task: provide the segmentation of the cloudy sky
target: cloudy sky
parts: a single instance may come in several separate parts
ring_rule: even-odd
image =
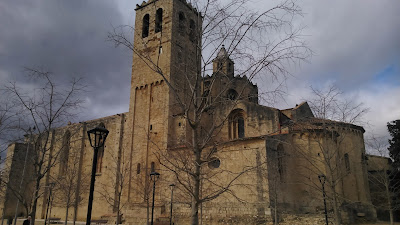
[[[0,84],[13,80],[26,84],[23,67],[39,67],[51,71],[61,80],[67,80],[74,76],[83,77],[90,86],[86,97],[85,112],[78,120],[85,120],[128,111],[131,63],[132,53],[122,48],[114,48],[113,44],[106,41],[107,33],[114,26],[125,24],[134,25],[135,7],[142,0],[92,0],[88,1],[78,0],[38,0],[34,1],[16,0],[10,1],[0,0]],[[287,82],[286,99],[273,106],[280,108],[289,108],[309,97],[309,85],[321,88],[333,83],[344,91],[345,96],[364,103],[371,110],[365,118],[369,123],[365,130],[381,135],[386,135],[386,122],[400,118],[400,0],[354,0],[318,1],[304,0],[299,2],[305,14],[303,18],[298,19],[296,23],[306,27],[303,33],[314,54],[310,60],[294,70],[293,75]],[[268,7],[261,1],[257,1],[257,7]]]

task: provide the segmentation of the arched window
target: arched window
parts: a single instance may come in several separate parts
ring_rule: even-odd
[[[238,93],[233,89],[229,89],[227,92],[227,97],[229,100],[233,100],[232,101],[237,99],[238,95]]]
[[[282,144],[279,144],[277,147],[277,168],[279,176],[281,181],[283,181],[284,177],[284,149]]]
[[[245,129],[244,131],[244,120],[242,116],[240,116],[237,118],[237,122],[238,126],[237,124],[238,128],[237,126],[238,132],[238,137],[240,138],[244,138],[245,134],[244,136]]]
[[[185,23],[186,21],[184,13],[180,12],[179,11],[178,18],[178,30],[179,34],[183,36],[185,31]]]
[[[155,162],[151,162],[151,172],[155,172]]]
[[[349,157],[348,153],[345,153],[344,156],[344,161],[347,174],[348,172],[349,174],[351,170],[350,169],[350,164]]]
[[[61,149],[59,155],[60,159],[59,174],[61,176],[65,175],[66,172],[68,167],[68,162],[70,146],[70,141],[71,135],[70,131],[66,131],[63,137],[63,139]]]
[[[96,172],[97,173],[101,173],[102,171],[102,166],[104,154],[104,148],[105,146],[104,145],[98,149],[97,163]],[[100,127],[105,128],[105,127],[104,123],[100,123],[99,126]]]
[[[149,23],[150,19],[149,14],[147,14],[143,17],[142,32],[142,38],[148,37],[149,33]]]
[[[229,123],[228,127],[229,131],[229,139],[233,139],[244,138],[245,136],[245,128],[244,111],[241,109],[236,109],[232,111],[229,117]]]
[[[217,67],[218,71],[222,71],[223,67],[223,63],[224,62],[220,61],[218,63],[218,69]]]
[[[194,20],[190,20],[189,25],[189,40],[193,42],[197,41],[196,40],[196,28]]]
[[[162,31],[162,24],[163,16],[163,12],[162,8],[159,8],[156,12],[155,27],[155,33],[157,33],[161,31]]]

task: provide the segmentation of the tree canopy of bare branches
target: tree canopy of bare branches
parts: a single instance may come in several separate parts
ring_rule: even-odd
[[[307,100],[316,118],[329,119],[348,123],[361,125],[366,124],[364,117],[364,115],[369,112],[369,108],[365,107],[363,103],[356,102],[352,99],[349,99],[344,96],[342,91],[338,87],[334,85],[329,85],[327,88],[321,89],[310,87],[312,94],[311,98]]]
[[[388,214],[389,218],[390,224],[394,224],[395,218],[395,212],[400,209],[399,198],[398,199],[400,188],[400,179],[399,181],[400,173],[394,166],[392,159],[388,158],[388,147],[385,138],[373,135],[366,140],[366,144],[371,151],[372,155],[368,155],[368,176],[371,193],[372,204],[376,207],[378,220],[386,220]]]
[[[73,118],[78,113],[83,101],[80,94],[84,91],[85,87],[80,79],[72,80],[69,86],[58,84],[53,73],[41,69],[31,68],[24,69],[28,75],[27,79],[30,79],[36,84],[31,87],[21,87],[17,82],[11,82],[5,85],[4,89],[10,97],[8,100],[14,107],[15,112],[18,112],[16,122],[12,126],[19,130],[19,134],[26,134],[26,142],[31,146],[28,161],[24,163],[33,165],[32,178],[33,187],[34,191],[30,211],[32,218],[32,224],[34,225],[38,198],[43,194],[44,188],[42,181],[51,168],[57,164],[59,155],[61,149],[54,146],[56,139],[54,129],[62,125]]]

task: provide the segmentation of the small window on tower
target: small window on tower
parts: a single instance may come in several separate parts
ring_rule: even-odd
[[[277,163],[279,176],[282,182],[284,179],[284,155],[285,157],[284,149],[281,143],[277,147]]]
[[[161,31],[162,31],[162,23],[163,11],[160,7],[156,12],[155,28],[155,33],[157,33]]]
[[[155,162],[151,162],[151,172],[155,172]]]
[[[220,72],[223,68],[223,63],[222,62],[218,62],[218,68],[217,68]]]
[[[195,22],[192,20],[190,20],[189,27],[189,39],[191,42],[195,42],[196,40],[196,31]]]
[[[178,63],[183,63],[183,57],[181,51],[178,51],[177,55],[178,59]]]
[[[230,61],[228,64],[228,71],[230,74],[233,70],[232,64]]]
[[[185,31],[185,20],[186,22],[185,15],[181,12],[179,12],[178,19],[179,19],[178,28],[179,34],[183,36]]]
[[[148,37],[149,33],[149,23],[150,19],[149,14],[146,14],[143,18],[142,33],[142,38]]]
[[[350,167],[349,154],[347,153],[345,154],[344,155],[344,161],[347,174],[348,173],[350,173],[351,169]]]
[[[140,174],[141,166],[141,165],[139,162],[137,165],[137,174]]]

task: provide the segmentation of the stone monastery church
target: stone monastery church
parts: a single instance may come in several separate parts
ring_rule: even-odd
[[[306,101],[291,108],[282,110],[258,104],[258,87],[249,81],[246,76],[236,76],[233,62],[222,45],[213,62],[213,73],[201,78],[196,71],[201,65],[197,44],[200,36],[197,32],[202,16],[184,0],[150,0],[137,5],[129,112],[65,126],[49,132],[49,145],[53,152],[47,157],[57,157],[55,165],[49,165],[49,171],[42,180],[41,194],[36,212],[36,219],[44,219],[47,214],[54,218],[82,221],[86,220],[90,176],[93,154],[86,132],[97,126],[105,127],[109,132],[105,145],[99,150],[93,206],[92,219],[115,223],[116,215],[121,214],[121,222],[128,224],[144,224],[150,220],[154,182],[149,175],[153,170],[161,174],[155,183],[154,202],[154,224],[169,224],[172,205],[172,220],[174,224],[190,225],[191,215],[197,214],[202,224],[270,224],[272,220],[289,221],[295,217],[316,224],[324,221],[324,204],[321,177],[325,180],[324,187],[329,218],[333,221],[333,215],[338,208],[343,222],[354,223],[360,214],[372,220],[377,216],[371,202],[366,167],[363,128],[352,124],[315,118]],[[14,159],[8,163],[10,181],[19,182],[21,167],[28,143],[16,143],[9,146],[8,157]],[[14,215],[16,200],[11,191],[7,189],[4,207],[5,215]],[[27,182],[25,198],[32,198],[34,188]],[[25,215],[26,211],[21,203],[18,214]],[[53,190],[49,189],[51,183],[55,184]],[[25,176],[30,177],[29,169]]]

